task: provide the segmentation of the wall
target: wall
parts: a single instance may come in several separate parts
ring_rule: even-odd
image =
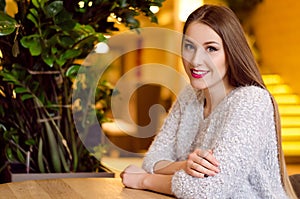
[[[300,1],[290,0],[263,0],[263,1],[254,12],[252,17],[251,22],[256,38],[257,45],[260,51],[261,61],[261,65],[266,72],[274,72],[280,74],[286,83],[290,84],[296,93],[300,94],[300,85],[299,80],[300,70],[299,48],[300,44]]]

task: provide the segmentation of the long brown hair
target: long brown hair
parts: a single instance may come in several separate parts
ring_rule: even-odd
[[[230,84],[235,87],[253,85],[266,89],[266,88],[256,62],[251,50],[248,44],[242,27],[238,19],[232,10],[224,6],[210,5],[203,5],[190,14],[184,26],[183,33],[185,34],[188,27],[192,22],[199,22],[207,25],[215,31],[220,37],[222,39],[228,68],[227,73]],[[277,137],[278,155],[281,176],[281,180],[287,194],[291,198],[297,198],[295,193],[289,180],[289,177],[286,170],[286,166],[281,144],[281,126],[277,103],[270,93],[274,108],[274,117]]]

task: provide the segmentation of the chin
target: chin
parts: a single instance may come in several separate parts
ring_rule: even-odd
[[[197,82],[198,83],[192,82],[191,81],[191,86],[196,89],[199,90],[203,90],[208,88],[206,84]]]

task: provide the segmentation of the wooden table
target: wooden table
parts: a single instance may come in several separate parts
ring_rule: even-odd
[[[0,198],[10,199],[11,198],[20,198],[24,199],[29,198],[37,199],[62,198],[69,198],[73,199],[82,198],[95,199],[93,198],[106,199],[168,199],[172,198],[172,197],[148,191],[130,189],[123,186],[120,178],[61,178],[63,179],[35,180],[19,182],[8,183],[4,184],[0,184]]]

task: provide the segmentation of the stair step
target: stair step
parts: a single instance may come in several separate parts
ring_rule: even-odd
[[[283,83],[282,78],[281,79],[280,75],[274,74],[263,74],[262,77],[264,81],[264,82],[266,85],[279,84]]]
[[[281,116],[295,116],[299,115],[300,117],[300,105],[293,105],[285,104],[287,105],[282,104],[277,108],[279,108],[279,112]]]
[[[282,128],[282,141],[300,141],[300,128]]]
[[[281,119],[281,126],[284,127],[300,127],[300,116],[282,116]]]
[[[274,95],[279,94],[288,94],[292,93],[292,91],[291,87],[286,84],[274,84],[270,85],[267,85],[267,89],[270,90],[268,91]]]
[[[279,104],[277,105],[288,104],[300,104],[300,97],[298,95],[294,94],[283,95],[279,94],[280,95],[274,95],[274,97],[276,101]]]
[[[278,104],[279,112],[281,117],[282,135],[282,146],[284,151],[284,155],[290,158],[295,157],[300,158],[300,95],[293,93],[292,89],[289,85],[285,84],[283,80],[280,75],[276,74],[263,74],[263,79],[265,84],[267,88],[274,97]]]
[[[285,156],[299,156],[300,154],[300,141],[290,141],[286,142],[282,142],[282,146],[284,153]]]

